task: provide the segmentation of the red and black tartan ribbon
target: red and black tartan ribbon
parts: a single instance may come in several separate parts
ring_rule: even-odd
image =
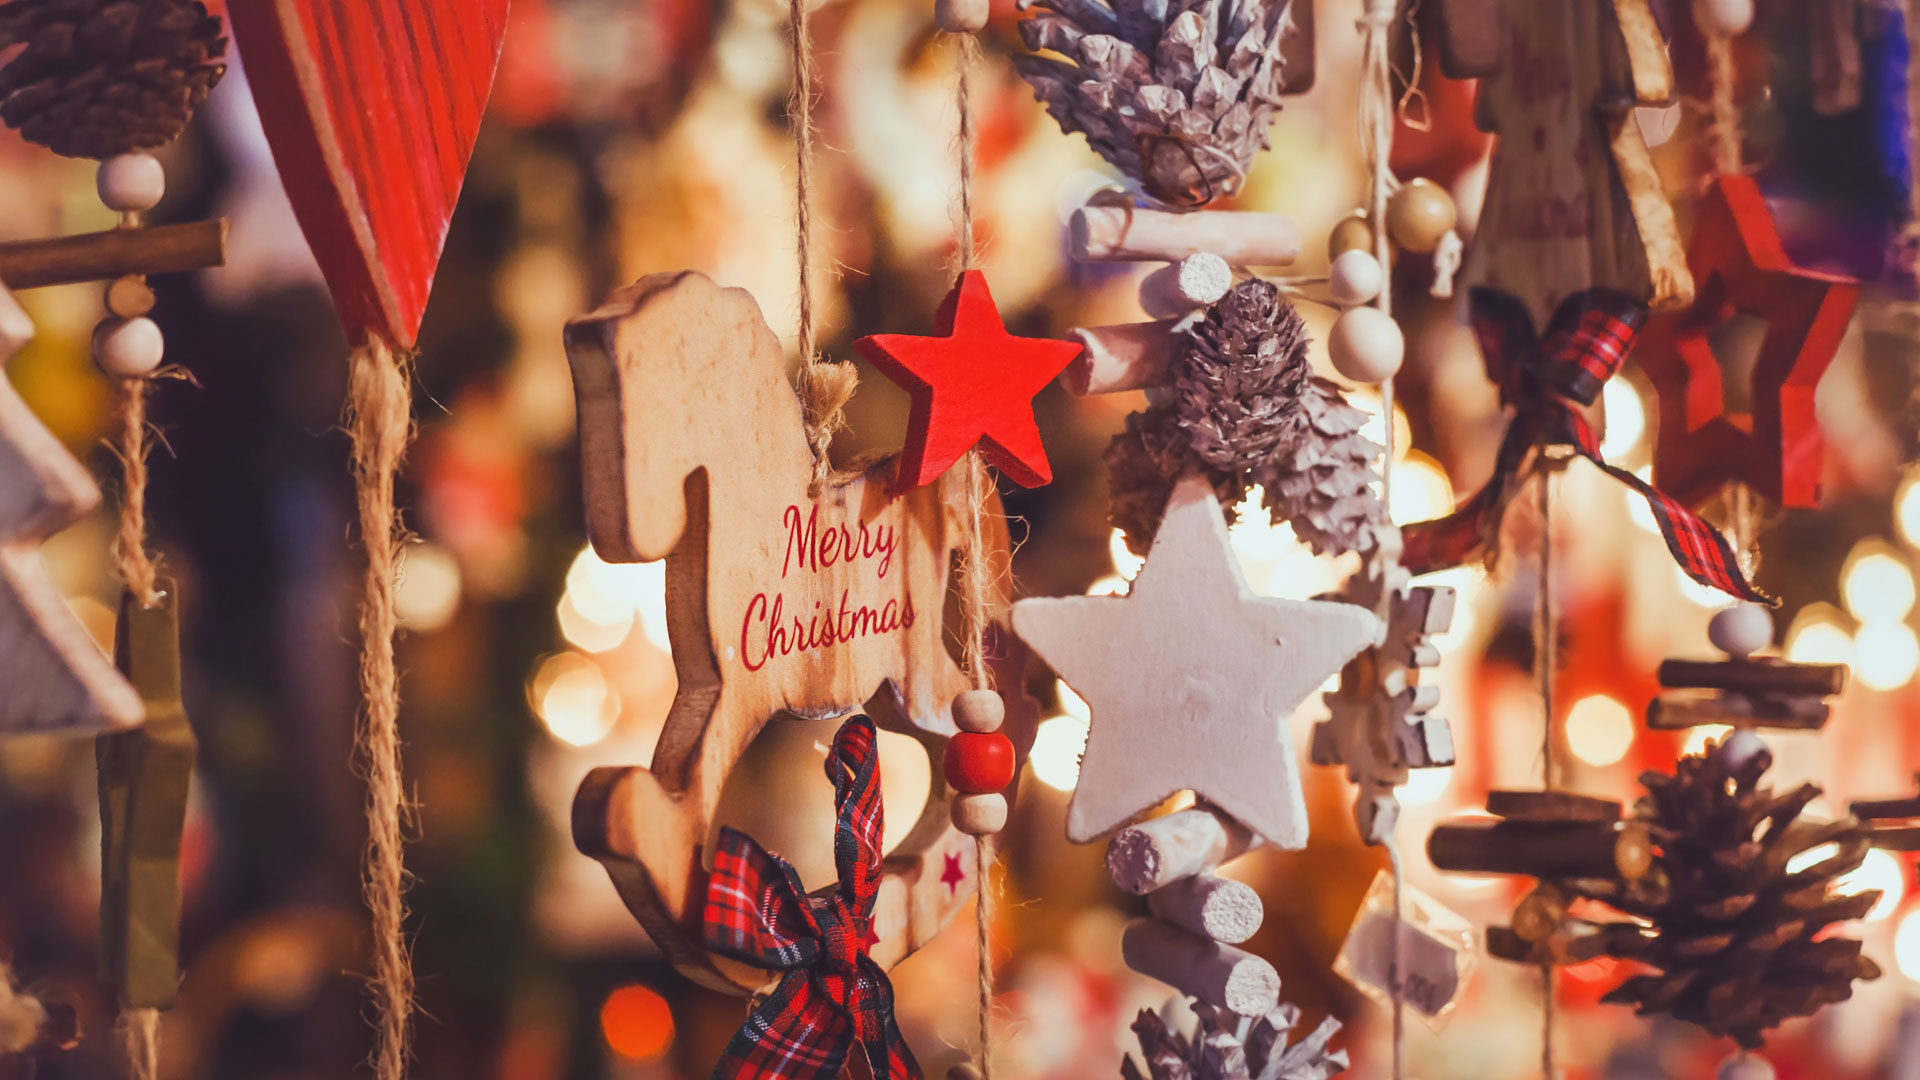
[[[1598,439],[1575,405],[1591,405],[1606,381],[1620,369],[1648,313],[1638,301],[1612,290],[1595,288],[1570,296],[1560,304],[1543,335],[1536,334],[1528,311],[1518,299],[1492,289],[1474,288],[1471,297],[1471,318],[1490,377],[1499,385],[1502,402],[1515,408],[1488,483],[1450,516],[1407,526],[1402,564],[1416,574],[1462,564],[1491,543],[1499,529],[1502,511],[1518,484],[1525,460],[1536,447],[1567,445],[1646,499],[1669,549],[1684,572],[1695,581],[1746,600],[1768,603],[1772,600],[1747,581],[1727,540],[1698,516],[1629,471],[1609,465],[1600,458]]]
[[[835,788],[838,814],[834,846],[839,881],[831,895],[820,901],[807,897],[792,866],[735,829],[722,828],[704,906],[704,940],[708,949],[759,967],[785,971],[773,994],[758,1004],[727,1046],[712,1075],[717,1080],[780,1078],[835,1080],[857,1039],[879,1080],[921,1080],[921,1071],[895,1023],[890,980],[866,952],[871,941],[871,912],[881,875],[883,819],[875,726],[866,715],[854,715],[838,730],[825,769]]]

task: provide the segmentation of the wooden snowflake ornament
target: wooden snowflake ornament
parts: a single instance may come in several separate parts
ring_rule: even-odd
[[[1339,690],[1323,695],[1331,717],[1315,725],[1310,756],[1315,765],[1342,765],[1357,788],[1353,809],[1356,823],[1365,842],[1379,845],[1393,832],[1399,812],[1394,790],[1407,781],[1410,769],[1453,765],[1454,755],[1450,727],[1444,718],[1430,714],[1439,701],[1439,687],[1419,682],[1421,671],[1439,664],[1439,652],[1428,638],[1445,631],[1451,623],[1456,592],[1448,586],[1402,587],[1390,594],[1385,642],[1360,654],[1342,670]]]
[[[1006,331],[981,271],[964,271],[936,315],[935,337],[891,334],[867,336],[854,343],[861,355],[910,394],[911,404],[906,438],[893,485],[895,491],[911,490],[932,483],[978,443],[993,466],[1025,488],[1049,484],[1051,476],[1031,402],[1081,351],[1079,344],[1048,339],[1014,337]]]
[[[146,716],[141,698],[115,668],[71,611],[47,574],[40,553],[41,541],[83,517],[99,503],[100,492],[84,468],[35,417],[4,375],[0,373],[0,736],[43,733],[90,734],[134,727]],[[4,286],[0,286],[0,357],[10,355],[34,335],[32,322]]]
[[[885,491],[891,459],[809,496],[813,461],[782,349],[750,295],[684,271],[647,276],[568,326],[567,344],[578,404],[589,535],[599,556],[614,563],[667,559],[667,613],[679,688],[650,767],[600,767],[583,781],[572,813],[576,845],[603,863],[628,906],[676,966],[691,978],[726,992],[749,993],[768,982],[765,972],[708,953],[700,944],[705,850],[725,779],[749,743],[776,716],[830,717],[865,708],[881,726],[913,735],[935,751],[955,730],[948,706],[969,684],[944,648],[942,623],[952,560],[961,540],[962,475],[893,499]],[[929,799],[908,839],[886,857],[873,909],[873,959],[886,969],[926,942],[968,901],[972,889],[955,887],[949,855],[972,867],[974,842],[949,822],[949,792],[936,772]],[[1022,698],[1008,703],[1006,729],[1021,753],[1030,743],[1033,717]],[[995,580],[1004,580],[1006,535],[998,530],[985,537]],[[1001,671],[1000,685],[1018,685],[1018,675]]]
[[[1652,480],[1660,489],[1693,506],[1708,501],[1730,482],[1743,483],[1784,507],[1810,507],[1818,503],[1823,446],[1814,407],[1815,389],[1842,340],[1861,292],[1857,280],[1797,268],[1788,259],[1762,194],[1749,176],[1718,176],[1701,203],[1689,249],[1689,265],[1698,284],[1697,298],[1687,310],[1650,322],[1633,354],[1654,385],[1660,407]],[[1748,412],[1730,413],[1721,365],[1712,348],[1710,334],[1740,313],[1765,320],[1767,330],[1752,372]]]
[[[1067,822],[1068,839],[1085,843],[1124,824],[1180,790],[1190,790],[1268,843],[1285,849],[1305,846],[1308,830],[1298,768],[1286,728],[1293,710],[1353,656],[1379,639],[1380,620],[1353,604],[1268,598],[1255,595],[1245,581],[1229,543],[1220,506],[1207,483],[1191,476],[1176,486],[1144,567],[1126,596],[1025,599],[1013,608],[1013,628],[1091,707],[1091,731]]]

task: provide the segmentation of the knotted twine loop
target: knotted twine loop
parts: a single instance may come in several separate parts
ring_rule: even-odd
[[[1739,175],[1745,172],[1743,152],[1744,133],[1734,95],[1734,65],[1731,38],[1709,33],[1707,40],[1710,88],[1710,118],[1707,134],[1716,173],[1727,175]],[[1737,481],[1731,484],[1728,496],[1729,530],[1741,568],[1750,580],[1759,563],[1757,542],[1758,514],[1755,495],[1747,485]]]
[[[791,47],[794,81],[790,105],[795,151],[796,244],[798,320],[798,348],[802,364],[798,390],[807,439],[813,455],[810,495],[817,496],[830,480],[833,472],[829,452],[834,433],[845,426],[844,407],[857,387],[858,373],[853,365],[827,362],[817,355],[811,277],[811,190],[813,59],[807,0],[789,0]]]
[[[414,981],[404,928],[406,875],[403,859],[404,830],[413,812],[403,786],[398,726],[399,690],[394,657],[396,569],[403,533],[394,504],[395,479],[412,434],[410,391],[412,359],[376,336],[351,352],[345,423],[351,439],[351,464],[355,479],[360,530],[367,557],[359,624],[362,642],[358,672],[364,708],[356,732],[356,763],[367,781],[368,846],[363,867],[363,895],[372,919],[374,966],[371,988],[377,1015],[374,1064],[378,1080],[403,1080],[410,1060]]]
[[[160,601],[155,563],[146,549],[149,434],[147,407],[152,385],[147,377],[113,379],[120,430],[110,448],[122,465],[124,486],[118,516],[118,527],[112,548],[112,559],[121,580],[142,608],[151,608]]]

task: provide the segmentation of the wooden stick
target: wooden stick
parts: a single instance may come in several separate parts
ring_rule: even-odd
[[[1136,895],[1145,895],[1180,879],[1206,872],[1256,846],[1250,832],[1231,819],[1209,807],[1201,806],[1146,821],[1119,831],[1110,843],[1107,858],[1108,873],[1117,886]]]
[[[1460,822],[1438,825],[1429,836],[1428,853],[1435,868],[1458,872],[1527,875],[1545,879],[1566,878],[1637,878],[1649,869],[1651,854],[1650,838],[1644,826],[1634,823],[1577,822],[1562,824],[1544,824],[1501,820]]]
[[[132,274],[161,274],[208,268],[225,264],[228,225],[225,219],[137,229],[119,229],[57,238],[0,244],[0,281],[15,290],[115,278]]]
[[[1243,1016],[1263,1016],[1277,1005],[1280,983],[1277,971],[1265,960],[1230,945],[1213,942],[1156,919],[1148,918],[1131,921],[1122,935],[1123,956],[1129,968],[1172,986],[1180,991]]]
[[[1148,894],[1148,909],[1160,919],[1216,941],[1229,944],[1244,942],[1258,930],[1264,915],[1263,904],[1257,892],[1245,883],[1204,873],[1175,881]]]
[[[1067,337],[1083,346],[1082,354],[1072,361],[1061,377],[1066,390],[1076,395],[1103,394],[1160,387],[1171,384],[1174,358],[1185,346],[1184,321],[1169,319],[1161,321],[1069,330]]]
[[[1706,724],[1725,724],[1741,727],[1758,727],[1789,730],[1815,730],[1823,728],[1830,714],[1830,707],[1823,698],[1800,695],[1751,695],[1734,692],[1708,692],[1682,690],[1660,695],[1648,703],[1645,714],[1646,725],[1653,730],[1679,730]]]
[[[1070,251],[1077,259],[1101,261],[1177,261],[1198,253],[1211,253],[1236,266],[1276,266],[1294,263],[1301,246],[1300,225],[1287,215],[1237,211],[1205,211],[1174,213],[1119,206],[1085,206],[1075,212],[1070,224]]]
[[[1661,686],[1672,688],[1722,689],[1757,694],[1830,696],[1840,693],[1845,687],[1847,668],[1842,665],[1802,664],[1763,660],[1711,661],[1666,660],[1659,666],[1658,675]]]

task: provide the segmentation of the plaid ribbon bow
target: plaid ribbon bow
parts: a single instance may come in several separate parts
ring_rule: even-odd
[[[1602,470],[1646,498],[1671,553],[1684,572],[1695,581],[1746,600],[1767,603],[1771,599],[1747,581],[1726,538],[1692,512],[1631,472],[1602,461],[1597,437],[1575,406],[1590,405],[1621,366],[1647,316],[1644,306],[1624,294],[1596,287],[1573,295],[1560,304],[1543,335],[1536,335],[1529,312],[1518,299],[1492,289],[1474,288],[1471,297],[1472,322],[1490,377],[1499,385],[1502,402],[1515,408],[1488,484],[1450,516],[1407,526],[1402,563],[1415,574],[1462,564],[1491,542],[1500,527],[1501,513],[1519,481],[1521,467],[1534,447],[1569,445]]]
[[[866,951],[871,941],[871,911],[880,879],[883,821],[875,725],[866,715],[854,715],[837,731],[825,768],[835,788],[838,816],[833,850],[840,883],[824,901],[808,898],[793,867],[735,829],[722,828],[704,908],[704,941],[709,950],[758,966],[785,972],[772,995],[757,1005],[727,1046],[714,1071],[713,1079],[782,1078],[833,1080],[839,1076],[855,1038],[862,1044],[875,1076],[888,1080],[921,1080],[921,1070],[895,1024],[891,983]]]

